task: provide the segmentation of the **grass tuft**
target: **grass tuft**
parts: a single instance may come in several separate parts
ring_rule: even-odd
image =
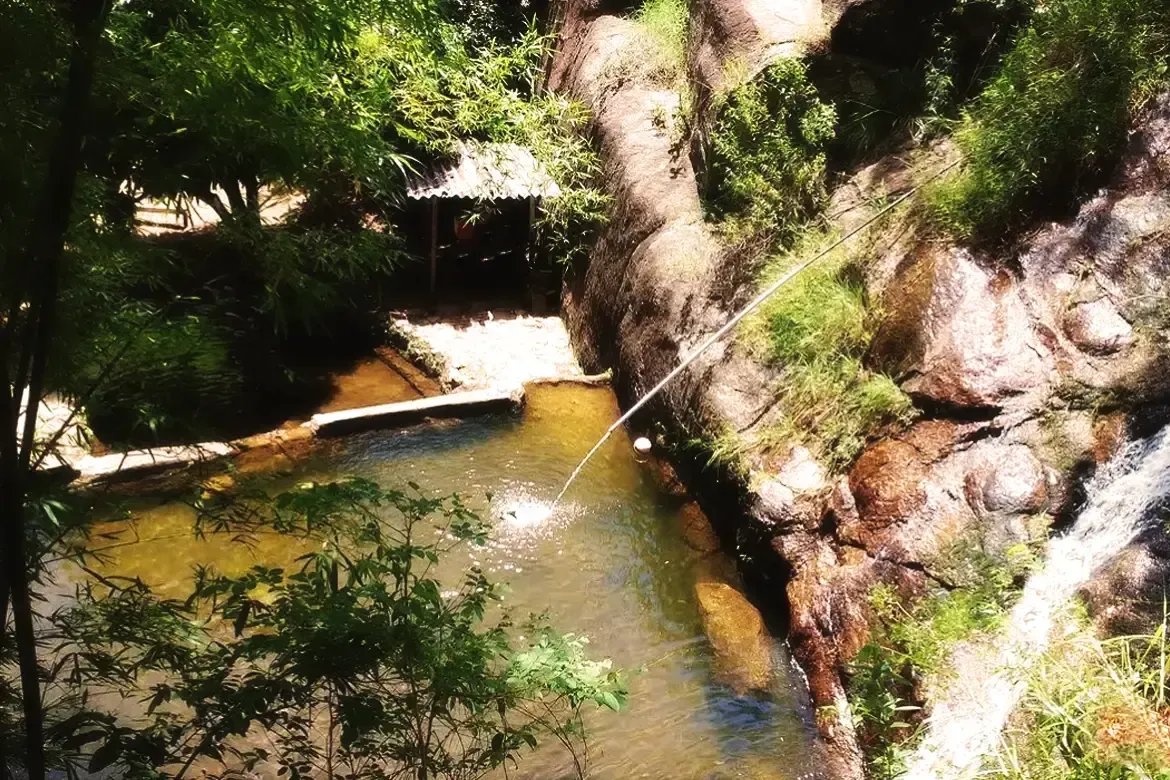
[[[635,24],[636,38],[616,61],[607,67],[605,78],[611,82],[629,81],[663,87],[685,95],[687,90],[687,68],[686,53],[689,22],[689,13],[686,0],[647,0],[629,18]]]
[[[1149,634],[1100,639],[1083,612],[1072,617],[1068,628],[1043,657],[1029,679],[1028,691],[987,774],[1007,780],[1045,780],[1052,778],[1075,780],[1170,779],[1170,648],[1165,620]]]
[[[851,256],[842,250],[796,276],[761,308],[760,314],[746,327],[745,337],[765,359],[784,368],[780,399],[781,419],[763,438],[762,444],[768,448],[787,443],[804,445],[833,471],[845,468],[855,459],[867,441],[887,427],[907,423],[915,416],[912,402],[890,377],[866,368],[863,359],[880,318],[876,307],[869,298]],[[825,236],[809,236],[792,253],[772,259],[763,271],[761,285],[766,285],[801,259],[818,250]]]

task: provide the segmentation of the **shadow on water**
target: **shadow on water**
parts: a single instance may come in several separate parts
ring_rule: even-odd
[[[630,672],[631,703],[626,712],[589,717],[591,776],[599,779],[674,778],[681,780],[792,778],[809,769],[809,732],[788,675],[789,663],[779,642],[774,649],[777,681],[770,694],[740,695],[718,681],[711,646],[704,635],[694,590],[700,554],[686,544],[680,532],[677,501],[660,493],[634,458],[624,432],[601,449],[556,515],[508,516],[509,507],[551,501],[571,468],[620,412],[609,389],[534,386],[524,413],[422,426],[407,431],[370,433],[343,440],[338,449],[284,479],[319,479],[359,475],[389,486],[412,481],[437,494],[459,491],[471,508],[497,522],[491,545],[455,555],[440,577],[451,583],[467,564],[480,565],[490,578],[510,583],[507,605],[517,617],[544,612],[559,629],[589,636],[592,651]],[[198,550],[177,547],[174,540],[119,549],[113,565],[151,580],[172,581],[175,560],[214,561],[222,568],[248,565],[240,551],[205,542]],[[571,776],[571,764],[559,750],[548,749],[527,758],[508,777],[547,780]],[[140,515],[137,528],[144,537],[153,536],[167,511],[160,508]],[[274,563],[298,551],[261,546],[254,554]]]

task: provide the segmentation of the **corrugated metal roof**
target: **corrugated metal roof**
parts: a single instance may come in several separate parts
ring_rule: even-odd
[[[513,144],[460,143],[452,159],[437,165],[420,175],[409,177],[407,184],[407,197],[413,199],[446,198],[471,198],[483,200],[524,199],[531,197],[551,198],[560,195],[560,188],[527,148]]]

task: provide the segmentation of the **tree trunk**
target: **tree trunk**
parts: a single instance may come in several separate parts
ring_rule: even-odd
[[[0,552],[12,608],[19,666],[26,741],[25,766],[28,780],[45,780],[44,726],[27,551],[25,506],[36,414],[43,390],[47,356],[56,310],[57,284],[78,174],[89,99],[93,81],[96,50],[109,8],[109,0],[76,0],[63,11],[69,17],[75,32],[57,139],[50,154],[44,190],[29,233],[29,244],[18,262],[25,267],[12,270],[32,284],[28,297],[28,316],[15,339],[17,323],[11,319],[5,324],[6,335],[0,360],[0,394],[4,426],[0,443]],[[24,387],[29,388],[25,425],[20,430],[19,411]],[[10,359],[18,348],[20,376],[8,377]],[[15,308],[23,304],[22,290],[16,289],[9,303]]]

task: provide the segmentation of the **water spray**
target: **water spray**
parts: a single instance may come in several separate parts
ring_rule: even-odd
[[[697,358],[731,331],[746,317],[795,277],[853,237],[867,229],[884,216],[916,193],[922,186],[945,173],[958,164],[960,160],[956,160],[933,174],[925,180],[894,200],[860,225],[811,258],[793,267],[761,292],[747,305],[697,347],[676,367],[646,393],[609,427],[600,439],[589,451],[571,474],[560,492],[548,508],[551,515],[590,459],[599,451],[613,433],[621,427],[675,378],[690,366]]]

